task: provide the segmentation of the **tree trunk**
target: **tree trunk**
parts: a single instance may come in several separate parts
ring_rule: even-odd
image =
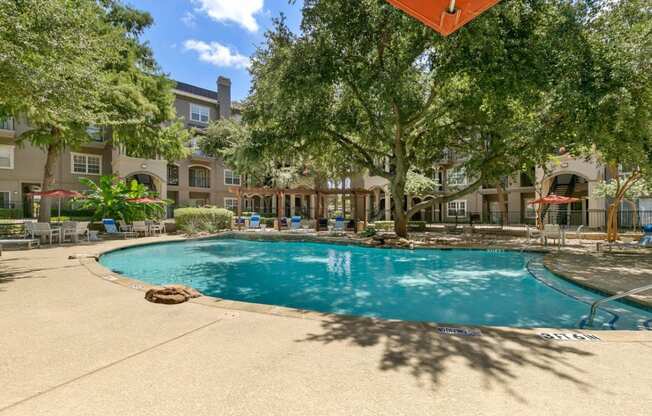
[[[505,199],[504,190],[502,186],[502,181],[497,181],[499,182],[495,185],[497,190],[498,202],[500,214],[501,227],[504,226],[507,221],[506,220],[507,213],[505,211]]]
[[[620,204],[620,200],[616,200],[608,207],[607,222],[607,242],[614,242],[618,240],[619,236],[618,231],[618,227],[617,216]]]
[[[396,175],[391,183],[391,197],[394,201],[395,231],[398,237],[408,238],[408,217],[405,205],[405,197],[406,173],[399,173],[400,169],[397,169]]]
[[[49,190],[55,182],[54,169],[59,157],[59,134],[58,129],[54,128],[52,130],[52,142],[48,145],[47,152],[46,163],[44,169],[43,179],[41,188],[41,192],[45,192]],[[39,222],[43,222],[50,223],[51,214],[51,199],[42,197],[40,203],[40,207],[38,219]]]

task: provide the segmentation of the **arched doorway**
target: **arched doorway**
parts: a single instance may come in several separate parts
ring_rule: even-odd
[[[156,179],[151,175],[143,173],[137,173],[127,177],[127,182],[129,185],[132,181],[136,181],[139,184],[144,185],[149,191],[154,192],[159,192],[156,183]]]

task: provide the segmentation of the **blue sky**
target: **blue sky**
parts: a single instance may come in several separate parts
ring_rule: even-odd
[[[250,78],[247,69],[249,57],[264,40],[264,32],[271,27],[272,18],[284,13],[291,28],[296,31],[299,25],[302,0],[297,0],[295,4],[289,4],[287,0],[126,0],[126,3],[151,13],[156,23],[145,33],[144,38],[149,42],[162,69],[174,79],[209,89],[215,90],[218,74],[232,79],[232,95],[234,100],[241,100],[249,94]]]

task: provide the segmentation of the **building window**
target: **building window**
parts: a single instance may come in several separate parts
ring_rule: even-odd
[[[190,119],[193,121],[205,124],[209,122],[210,116],[209,117],[210,111],[209,107],[207,107],[195,104],[190,104]]]
[[[448,180],[448,186],[462,186],[466,184],[466,173],[464,167],[460,167],[449,170],[447,176]]]
[[[179,167],[175,165],[171,164],[167,164],[167,179],[168,185],[172,185],[177,186],[179,185]]]
[[[14,146],[10,145],[0,145],[0,169],[14,169]]]
[[[238,201],[236,198],[226,197],[224,199],[224,207],[232,211],[237,211],[238,205]]]
[[[241,178],[238,174],[237,176],[234,171],[228,169],[224,169],[224,181],[225,185],[240,186],[241,184]]]
[[[467,210],[467,201],[463,200],[459,200],[455,201],[449,201],[447,209],[447,215],[450,217],[462,217],[466,216]]]
[[[0,208],[11,208],[11,192],[7,191],[0,191]]]
[[[71,171],[73,174],[77,174],[100,175],[101,173],[102,156],[87,154],[71,153]]]
[[[191,187],[208,188],[210,187],[210,171],[208,168],[195,166],[189,168],[189,184]]]

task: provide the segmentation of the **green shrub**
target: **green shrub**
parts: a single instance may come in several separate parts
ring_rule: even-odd
[[[22,218],[23,214],[22,210],[20,209],[8,208],[0,208],[0,219],[18,219]]]
[[[179,208],[174,211],[175,221],[177,229],[185,232],[189,234],[194,234],[200,232],[207,232],[212,233],[222,230],[231,229],[233,216],[233,213],[229,210],[221,208]]]
[[[374,226],[377,231],[393,231],[394,229],[394,221],[376,221],[375,223],[374,221]]]
[[[410,221],[408,224],[408,230],[411,231],[425,231],[426,229],[426,222],[424,221]]]
[[[361,233],[360,231],[360,236],[365,237],[372,237],[376,235],[377,233],[377,231],[375,227],[371,226],[367,226]]]

